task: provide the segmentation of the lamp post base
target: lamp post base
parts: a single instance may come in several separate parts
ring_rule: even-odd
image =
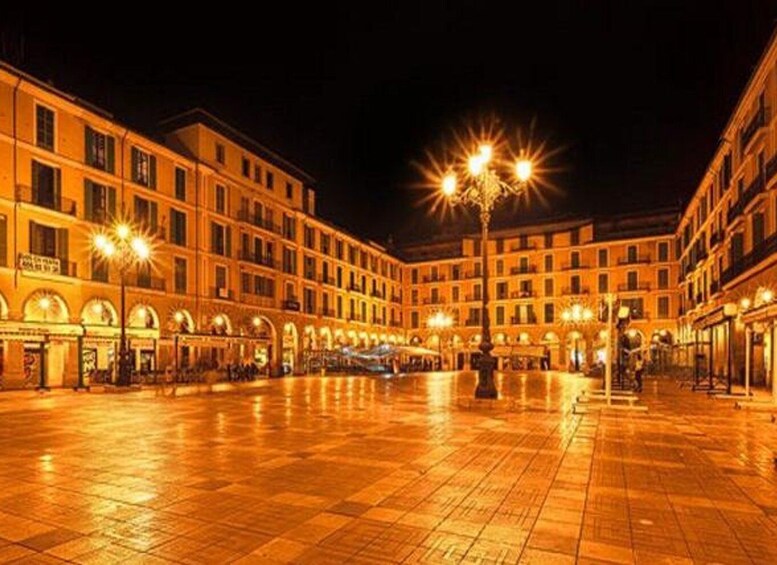
[[[495,359],[488,353],[484,353],[479,360],[478,377],[478,383],[475,392],[475,398],[482,399],[494,399],[498,398],[498,393],[494,381],[494,377]]]

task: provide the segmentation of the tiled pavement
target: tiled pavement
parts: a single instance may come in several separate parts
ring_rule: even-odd
[[[62,394],[41,398],[0,396],[0,561],[20,563],[228,563],[358,563],[463,561],[469,563],[692,563],[777,563],[777,476],[772,459],[777,443],[777,428],[764,413],[732,410],[731,404],[680,390],[669,381],[647,381],[644,397],[650,412],[572,414],[570,406],[576,392],[599,382],[564,374],[511,374],[499,378],[504,398],[493,405],[471,404],[472,373],[386,379],[365,377],[287,378],[237,393],[170,398],[136,395]]]

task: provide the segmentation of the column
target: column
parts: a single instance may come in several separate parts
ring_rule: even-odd
[[[78,340],[67,341],[63,344],[66,348],[65,353],[66,356],[64,364],[63,381],[63,387],[69,387],[71,388],[77,386],[78,382],[79,363],[81,363],[79,356]]]
[[[22,388],[25,386],[24,368],[24,346],[22,341],[14,340],[6,340],[4,350],[5,357],[4,361],[3,388],[7,389]]]

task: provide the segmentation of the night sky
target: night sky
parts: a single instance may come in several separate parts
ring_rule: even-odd
[[[316,178],[319,214],[357,233],[383,241],[390,234],[401,241],[452,228],[450,224],[428,216],[413,185],[423,179],[412,163],[450,136],[450,129],[485,115],[497,115],[511,131],[535,121],[535,135],[564,150],[554,158],[553,181],[564,193],[550,196],[550,205],[530,204],[514,220],[574,214],[606,214],[678,205],[693,193],[716,146],[719,135],[771,33],[777,16],[777,2],[766,0],[715,2],[652,1],[572,2],[442,2],[426,0],[404,8],[394,2],[322,3],[261,3],[244,12],[232,5],[212,4],[208,12],[192,8],[172,18],[160,17],[156,9],[125,5],[99,13],[74,15],[70,3],[60,12],[39,8],[27,14],[0,14],[4,57],[27,71],[112,112],[121,121],[150,133],[161,118],[200,105],[293,161]]]

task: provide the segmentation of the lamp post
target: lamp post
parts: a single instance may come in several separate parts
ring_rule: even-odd
[[[453,323],[453,320],[451,316],[441,311],[439,311],[429,317],[427,321],[427,326],[431,329],[438,330],[438,351],[440,358],[440,368],[442,371],[442,336],[444,331],[452,327]]]
[[[514,165],[513,174],[517,182],[505,182],[492,165],[494,154],[493,147],[489,144],[483,144],[478,147],[478,151],[467,159],[465,174],[459,175],[452,171],[447,173],[442,180],[442,192],[452,204],[468,204],[477,208],[481,224],[482,282],[482,336],[479,348],[482,353],[479,363],[478,374],[478,382],[475,392],[475,398],[497,398],[498,394],[493,378],[495,361],[491,354],[494,346],[491,341],[488,305],[489,295],[488,241],[489,225],[493,210],[498,201],[507,196],[520,194],[524,192],[532,175],[533,166],[530,160],[521,155]],[[459,190],[458,175],[465,180]]]
[[[562,312],[561,316],[564,323],[572,324],[576,329],[574,345],[573,357],[575,372],[579,372],[580,368],[579,358],[578,343],[579,339],[577,329],[583,325],[591,322],[594,317],[593,312],[589,307],[576,303],[567,308]]]
[[[120,336],[118,386],[129,386],[131,381],[132,362],[127,342],[126,329],[126,273],[131,266],[143,264],[149,260],[151,255],[151,248],[145,236],[127,223],[121,222],[112,226],[107,230],[93,234],[92,243],[99,258],[108,264],[112,264],[117,267],[120,275]]]

